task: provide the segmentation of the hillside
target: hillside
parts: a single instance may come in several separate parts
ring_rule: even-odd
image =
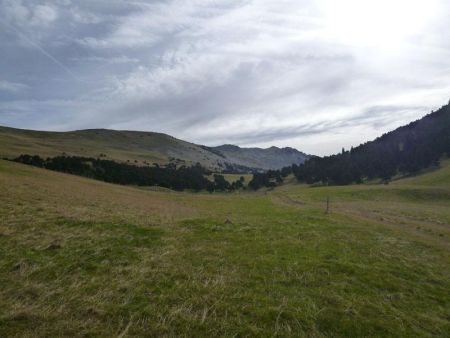
[[[232,145],[224,145],[212,148],[221,153],[232,163],[238,163],[244,166],[266,169],[278,169],[295,164],[300,164],[310,157],[309,156],[293,148],[288,147],[284,148],[272,147],[266,149],[256,148],[243,148]]]
[[[388,181],[394,176],[414,174],[436,165],[443,156],[450,155],[450,103],[420,119],[383,135],[375,140],[335,155],[322,158],[314,157],[293,170],[299,180],[309,183],[342,184],[360,183],[366,180],[381,179]]]
[[[444,159],[440,161],[440,165],[436,168],[432,168],[428,169],[417,175],[410,177],[400,179],[392,182],[393,185],[403,185],[426,186],[430,187],[432,186],[437,187],[441,187],[450,188],[450,159]]]
[[[308,156],[293,149],[281,149],[273,147],[268,149],[253,148],[249,149],[236,147],[237,151],[226,151],[225,147],[212,148],[195,144],[180,140],[168,135],[159,133],[130,131],[120,131],[100,129],[84,130],[65,132],[55,132],[37,131],[0,127],[0,157],[13,158],[22,154],[39,155],[43,157],[51,157],[63,154],[74,156],[101,157],[118,161],[128,161],[139,165],[154,164],[152,163],[165,164],[171,163],[191,165],[198,162],[207,168],[216,171],[248,171],[252,169],[264,169],[279,168],[286,164],[302,163]]]
[[[0,337],[119,336],[239,336],[370,337],[393,336],[397,337],[446,336],[450,330],[450,272],[449,268],[450,232],[450,190],[405,181],[401,184],[311,188],[303,186],[284,186],[267,193],[193,194],[168,191],[158,192],[111,184],[0,160]],[[327,195],[331,200],[331,214],[323,213]],[[432,173],[443,178],[448,166]]]

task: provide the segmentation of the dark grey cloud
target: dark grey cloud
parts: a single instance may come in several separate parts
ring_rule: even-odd
[[[448,100],[450,89],[450,32],[446,29],[450,7],[446,0],[406,0],[366,2],[364,7],[356,0],[324,0],[235,0],[167,0],[163,1],[85,0],[0,0],[0,124],[26,128],[62,130],[100,127],[159,131],[204,144],[235,143],[248,146],[293,146],[310,153],[325,154],[362,142],[425,114]]]

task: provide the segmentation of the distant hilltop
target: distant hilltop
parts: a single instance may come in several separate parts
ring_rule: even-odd
[[[64,132],[35,131],[5,127],[0,127],[0,157],[13,158],[23,154],[35,154],[43,157],[63,155],[94,157],[100,157],[121,162],[129,162],[138,165],[163,165],[171,163],[188,166],[197,163],[213,171],[228,172],[250,172],[277,169],[294,164],[303,164],[310,156],[293,148],[285,148],[271,147],[266,149],[258,148],[242,148],[238,146],[228,144],[215,147],[210,147],[187,142],[162,133],[134,131],[122,131],[103,129],[92,129]]]
[[[212,148],[222,153],[229,162],[251,167],[260,168],[265,170],[270,169],[278,169],[295,164],[303,164],[310,156],[293,148],[288,147],[284,148],[272,147],[266,149],[258,148],[243,148],[233,145],[228,144]]]

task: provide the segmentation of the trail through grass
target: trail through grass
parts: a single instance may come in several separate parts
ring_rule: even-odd
[[[450,336],[450,316],[449,193],[442,187],[407,184],[403,185],[309,188],[291,185],[267,193],[197,194],[152,191],[114,185],[0,161],[0,337],[125,336],[287,336],[320,337],[390,336],[395,337]],[[333,213],[324,215],[324,199],[331,195]]]

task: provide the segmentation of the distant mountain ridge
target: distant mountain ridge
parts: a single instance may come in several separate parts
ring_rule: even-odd
[[[271,147],[266,149],[256,148],[243,148],[233,145],[224,145],[216,147],[210,147],[196,144],[181,140],[166,134],[152,132],[130,131],[122,131],[103,129],[92,129],[63,132],[57,132],[26,130],[0,126],[0,157],[13,158],[23,154],[33,154],[45,157],[59,156],[63,154],[73,156],[100,157],[122,162],[130,162],[139,165],[162,165],[173,163],[180,165],[191,165],[197,163],[213,171],[232,172],[245,172],[277,169],[294,164],[301,164],[311,156],[292,148],[283,148]]]
[[[280,148],[272,146],[272,147],[266,149],[258,148],[243,148],[233,145],[228,144],[212,148],[223,154],[227,160],[233,163],[239,163],[244,166],[261,168],[264,169],[278,169],[295,164],[302,164],[309,156],[291,147]]]

